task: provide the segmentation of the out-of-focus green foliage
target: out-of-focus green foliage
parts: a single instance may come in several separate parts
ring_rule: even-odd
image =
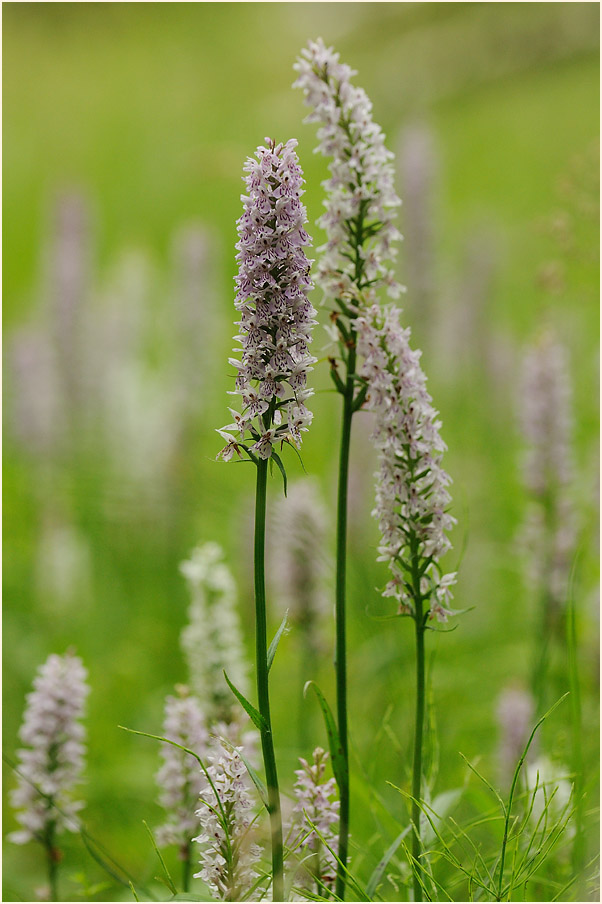
[[[266,135],[297,139],[307,182],[306,202],[316,246],[326,162],[312,154],[316,136],[292,83],[292,63],[307,40],[321,35],[354,67],[395,152],[415,123],[427,126],[433,145],[431,244],[432,297],[426,310],[417,309],[410,289],[403,303],[443,425],[457,526],[449,566],[461,561],[456,606],[473,609],[450,634],[428,637],[439,760],[436,793],[461,786],[467,773],[459,750],[489,776],[496,775],[496,700],[505,685],[528,681],[537,611],[525,588],[515,542],[526,502],[518,467],[521,445],[516,422],[518,371],[524,347],[544,324],[554,327],[568,347],[574,391],[576,484],[579,542],[573,580],[583,717],[581,748],[586,775],[597,774],[596,507],[597,485],[598,187],[598,8],[596,4],[375,4],[363,3],[35,4],[4,5],[4,311],[5,333],[4,749],[12,757],[26,692],[40,661],[72,644],[89,667],[91,685],[86,825],[134,875],[151,882],[158,869],[142,820],[160,821],[154,778],[159,756],[154,742],[118,731],[118,724],[158,734],[164,695],[186,675],[178,643],[188,600],[178,566],[198,541],[217,540],[226,550],[238,583],[247,648],[252,655],[252,468],[214,462],[231,386],[232,282],[242,163]],[[414,650],[408,623],[376,620],[386,577],[376,560],[377,530],[370,517],[373,462],[361,414],[353,428],[349,643],[352,758],[352,862],[364,884],[408,817],[401,797],[387,782],[407,788],[410,764]],[[65,191],[81,193],[91,211],[90,302],[96,312],[86,347],[92,350],[106,311],[126,318],[132,283],[139,284],[144,341],[138,350],[140,391],[126,397],[126,372],[101,427],[98,392],[85,383],[59,453],[41,451],[19,438],[12,338],[35,323],[48,341],[70,325],[53,321],[49,275],[55,201]],[[282,783],[290,789],[298,751],[297,708],[303,705],[313,744],[326,744],[317,706],[300,698],[300,648],[293,633],[283,637],[272,671],[275,736]],[[324,330],[316,330],[315,421],[302,449],[305,469],[316,476],[331,511],[335,494],[338,399],[329,389]],[[191,220],[206,229],[209,252],[194,336],[176,324],[174,238]],[[5,900],[28,899],[45,878],[39,851],[31,845],[5,853]],[[66,840],[63,885],[73,897],[106,878],[75,838]],[[567,704],[544,726],[545,750],[570,766],[574,738]],[[156,483],[145,477],[157,444],[177,423],[186,425],[169,446]],[[332,700],[331,636],[314,677]],[[79,563],[78,583],[65,590],[60,575],[72,573],[61,557]],[[109,374],[114,340],[105,338],[98,374]],[[180,367],[183,337],[199,354],[191,369]],[[559,697],[569,685],[561,655],[552,692]],[[272,633],[282,618],[272,586]],[[113,899],[129,899],[129,890],[101,887]],[[289,478],[302,477],[301,465],[290,455]],[[277,472],[269,487],[273,502],[283,486]],[[398,267],[402,283],[409,267],[402,250]],[[586,784],[589,810],[597,800],[595,787]],[[372,807],[374,792],[383,798],[386,808]],[[5,804],[6,831],[15,820]],[[560,866],[548,878],[562,884]],[[148,436],[138,425],[157,424]]]

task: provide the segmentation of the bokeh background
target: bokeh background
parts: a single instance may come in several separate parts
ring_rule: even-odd
[[[291,91],[293,61],[307,40],[321,35],[353,66],[395,153],[404,241],[398,274],[409,290],[402,301],[443,425],[457,526],[448,565],[460,563],[457,608],[471,608],[453,632],[430,637],[433,706],[440,752],[438,790],[458,787],[467,775],[459,750],[495,780],[499,739],[495,706],[504,687],[528,683],[537,613],[527,587],[516,541],[527,503],[520,472],[519,373],[525,349],[545,327],[556,332],[567,346],[574,399],[574,498],[580,532],[573,576],[583,711],[582,741],[590,809],[597,805],[598,551],[598,383],[599,7],[593,3],[288,3],[12,4],[3,5],[4,151],[4,751],[13,757],[25,697],[37,666],[51,653],[75,647],[91,673],[86,825],[134,875],[151,882],[158,869],[142,820],[161,821],[153,777],[160,759],[154,742],[123,733],[117,725],[158,732],[164,696],[185,674],[178,640],[189,600],[178,565],[200,541],[221,543],[237,581],[249,656],[253,647],[251,546],[253,482],[248,468],[214,462],[220,443],[214,429],[228,422],[235,229],[240,210],[242,163],[264,137],[297,138],[308,185],[305,199],[316,246],[326,161],[314,154],[315,128],[305,124],[301,93]],[[353,451],[350,544],[350,691],[355,790],[352,831],[357,869],[368,876],[405,815],[402,799],[386,782],[405,783],[410,763],[413,675],[412,631],[406,622],[376,620],[385,576],[374,558],[378,532],[370,517],[373,465],[367,422],[357,418]],[[305,730],[314,745],[327,743],[316,706],[300,703],[299,650],[294,634],[284,639],[273,671],[275,733],[283,785],[291,784],[299,750],[296,715],[303,704]],[[326,335],[320,327],[315,340],[315,421],[303,445],[304,466],[317,482],[333,526],[339,401],[328,386]],[[131,894],[114,883],[94,890],[106,877],[75,838],[66,840],[66,895],[126,901]],[[45,878],[39,850],[6,846],[3,900],[27,900]],[[567,706],[548,727],[548,750],[566,763],[573,743]],[[327,618],[315,677],[333,700],[332,623]],[[388,822],[372,817],[370,786],[388,803]],[[272,628],[280,621],[277,585],[271,584]],[[304,476],[293,455],[287,463],[291,481]],[[10,807],[4,806],[5,831],[15,828]],[[276,476],[270,486],[272,502],[282,491]],[[4,767],[5,798],[15,779]]]

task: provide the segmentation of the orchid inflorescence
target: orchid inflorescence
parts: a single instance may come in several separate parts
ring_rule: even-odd
[[[440,464],[446,447],[439,433],[441,424],[426,387],[426,378],[420,366],[420,353],[411,349],[409,342],[410,331],[401,327],[399,309],[392,306],[383,310],[374,305],[359,320],[359,350],[365,360],[361,372],[368,388],[366,407],[376,413],[376,424],[372,439],[379,454],[380,469],[377,475],[375,513],[382,535],[378,560],[387,562],[392,576],[382,595],[393,597],[398,601],[400,614],[414,615],[416,596],[428,603],[426,615],[434,614],[444,622],[451,611],[447,608],[456,573],[441,574],[439,560],[452,546],[446,534],[457,521],[447,510],[451,498],[447,488],[452,481]]]
[[[269,459],[277,442],[289,442],[298,448],[313,416],[305,404],[313,392],[307,388],[307,376],[315,360],[308,352],[315,312],[307,297],[312,285],[309,275],[310,263],[304,250],[311,240],[304,227],[307,220],[305,208],[300,200],[304,180],[295,149],[298,141],[291,139],[282,145],[266,138],[267,146],[258,147],[255,158],[249,158],[245,164],[247,195],[242,195],[245,211],[238,221],[237,259],[239,264],[235,305],[240,314],[236,339],[242,347],[241,359],[231,358],[230,362],[237,370],[235,395],[240,395],[243,405],[242,412],[230,409],[234,421],[218,431],[227,443],[219,455],[226,461],[243,452],[255,459]]]
[[[89,691],[86,681],[87,673],[80,658],[68,651],[63,657],[52,653],[39,669],[34,682],[34,690],[27,695],[27,706],[19,736],[25,746],[18,751],[19,784],[11,794],[12,804],[18,810],[17,819],[22,828],[10,836],[11,841],[22,844],[32,840],[48,843],[49,835],[61,830],[78,831],[79,827],[74,817],[85,804],[74,799],[73,789],[80,780],[84,764],[85,744],[85,730],[81,722],[85,701]]]
[[[310,42],[295,65],[298,76],[294,86],[304,90],[306,104],[314,108],[305,121],[320,123],[318,151],[333,158],[330,164],[330,178],[323,184],[326,191],[325,212],[317,223],[326,230],[328,240],[317,267],[317,280],[329,297],[336,298],[341,306],[364,306],[375,301],[378,287],[386,286],[391,297],[397,297],[401,290],[389,262],[394,258],[400,235],[394,223],[395,211],[401,202],[395,193],[393,155],[384,145],[385,137],[380,127],[372,118],[372,105],[364,90],[351,84],[351,77],[356,74],[348,65],[339,62],[339,54],[319,40]]]

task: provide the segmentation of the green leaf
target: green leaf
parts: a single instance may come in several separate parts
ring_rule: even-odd
[[[337,853],[329,843],[312,820],[310,815],[304,808],[303,812],[307,823],[313,832],[319,839],[323,846],[327,849],[346,876],[346,880],[349,885],[353,886],[359,901],[368,902],[372,900],[365,889],[361,887],[358,881],[349,870],[347,865],[340,860]],[[327,898],[319,897],[314,898],[314,900],[326,900],[332,896],[332,893],[318,876],[315,876],[316,881],[327,894]],[[339,901],[342,899],[335,896],[335,900]]]
[[[279,455],[274,451],[272,452],[270,460],[275,462],[281,473],[283,478],[284,494],[286,498],[287,495],[287,477],[283,462]]]
[[[500,795],[488,780],[472,765],[461,751],[458,751],[460,755],[468,767],[492,793],[495,797],[500,805],[503,814],[506,815],[506,806]]]
[[[408,826],[400,833],[387,850],[375,868],[370,878],[366,887],[367,896],[372,897],[377,887],[381,880],[385,870],[391,858],[392,858],[404,837],[410,832],[411,826]]]
[[[261,732],[268,732],[268,727],[267,722],[263,716],[236,688],[229,679],[225,671],[223,672],[228,685],[256,726]]]
[[[358,393],[355,398],[353,402],[353,411],[354,413],[360,410],[366,398],[368,390],[368,385],[366,384]]]
[[[341,379],[336,369],[336,364],[331,364],[330,376],[334,383],[338,392],[343,395],[346,393],[346,389],[345,385]]]
[[[328,739],[333,771],[335,778],[340,789],[348,786],[349,777],[347,764],[343,752],[337,727],[329,705],[324,696],[314,681],[309,680],[305,685],[304,690],[304,696],[307,692],[307,689],[311,686],[314,690],[323,713]]]
[[[280,626],[269,647],[267,654],[267,662],[268,672],[270,670],[275,657],[276,651],[281,638],[288,624],[288,609],[287,609]]]
[[[173,894],[177,894],[177,889],[172,879],[161,853],[158,848],[152,831],[144,819],[142,821],[149,835],[155,851],[165,873],[165,880],[161,879],[169,890]]]

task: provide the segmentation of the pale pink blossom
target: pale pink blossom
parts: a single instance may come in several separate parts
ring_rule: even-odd
[[[426,387],[426,378],[420,366],[420,352],[412,350],[409,343],[410,331],[401,327],[399,309],[392,305],[382,310],[375,304],[358,318],[358,352],[365,358],[360,373],[367,385],[366,408],[376,414],[376,422],[372,440],[379,454],[379,470],[376,476],[376,506],[373,513],[378,519],[381,535],[378,560],[388,564],[392,576],[382,595],[397,599],[401,614],[414,614],[417,594],[426,604],[427,612],[442,621],[447,619],[456,573],[441,573],[439,559],[452,547],[447,534],[457,520],[447,512],[451,499],[448,488],[452,480],[440,464],[446,447],[440,435],[441,424]]]
[[[242,196],[244,211],[238,222],[237,258],[239,267],[235,305],[240,316],[236,341],[242,348],[234,350],[241,356],[228,359],[236,371],[235,394],[242,398],[243,412],[229,409],[235,421],[218,431],[228,441],[219,456],[227,460],[247,452],[262,459],[268,459],[277,443],[291,441],[298,446],[311,421],[311,414],[301,402],[311,394],[306,390],[307,376],[315,359],[308,352],[315,312],[307,297],[312,285],[309,274],[311,262],[304,253],[311,240],[304,227],[307,220],[305,208],[301,201],[303,176],[295,150],[298,141],[292,139],[282,145],[267,139],[267,148],[261,145],[245,165],[247,194]],[[295,416],[294,424],[288,421],[292,411]]]

